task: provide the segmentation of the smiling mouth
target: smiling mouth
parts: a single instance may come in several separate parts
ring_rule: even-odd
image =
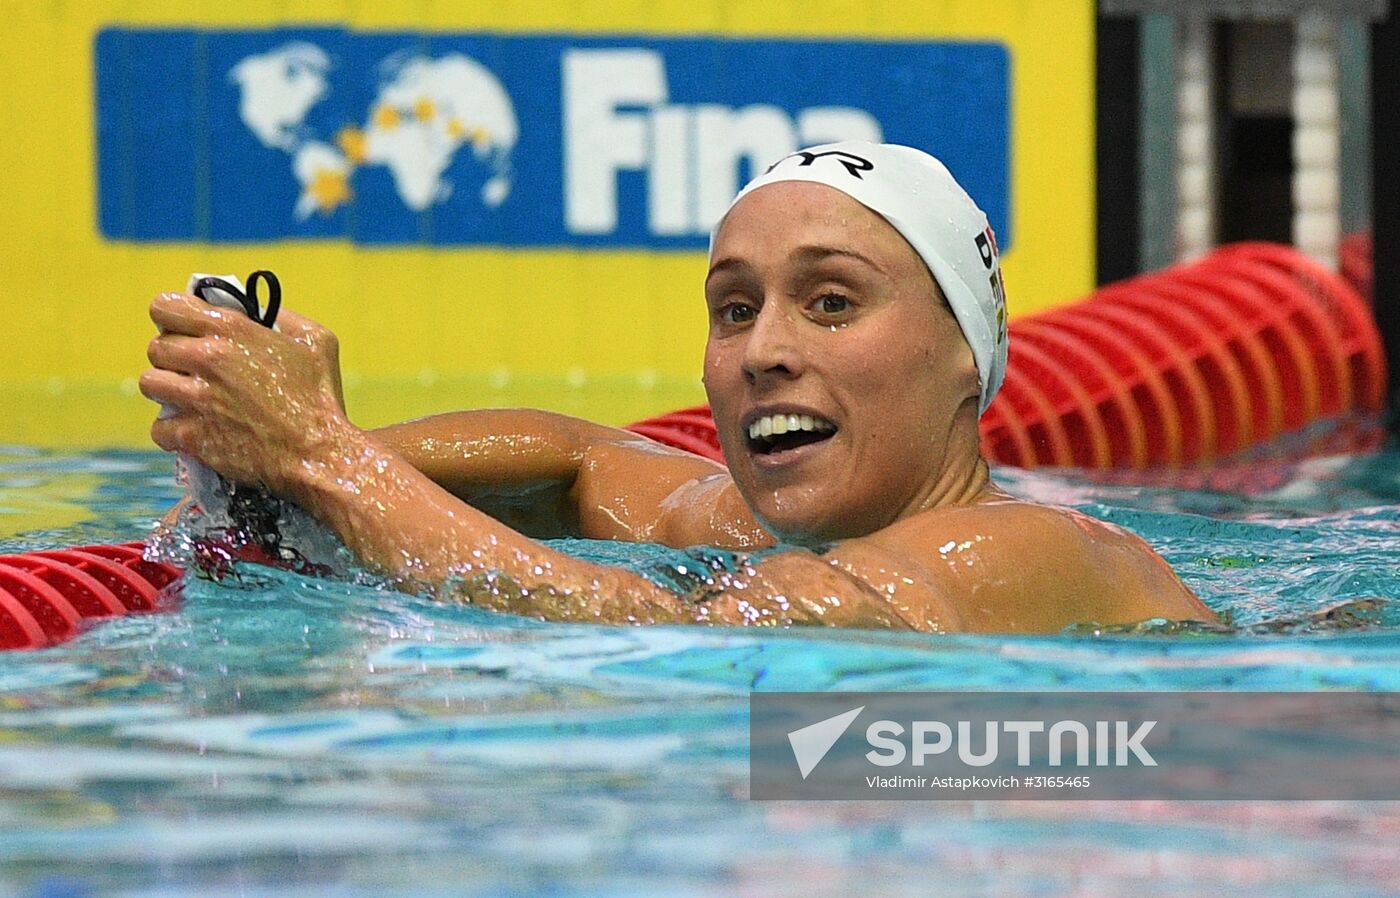
[[[761,455],[773,455],[830,439],[837,430],[836,425],[818,416],[799,414],[779,414],[765,416],[752,422],[747,429],[747,443],[751,452]]]

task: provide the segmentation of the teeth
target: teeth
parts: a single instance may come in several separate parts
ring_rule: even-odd
[[[802,431],[820,433],[833,433],[836,429],[834,424],[819,417],[808,415],[789,414],[781,415],[764,416],[750,424],[748,430],[749,437],[754,440],[763,439],[771,442],[772,438],[786,433]]]

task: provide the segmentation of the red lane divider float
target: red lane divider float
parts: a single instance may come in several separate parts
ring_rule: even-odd
[[[1341,276],[1352,285],[1361,296],[1369,302],[1373,302],[1374,286],[1373,236],[1369,230],[1352,234],[1343,239],[1339,248]]]
[[[0,556],[0,649],[42,648],[74,637],[94,619],[164,610],[172,599],[160,591],[181,576],[179,568],[144,560],[141,543],[126,543]]]
[[[1228,245],[1201,259],[1104,287],[1083,301],[1011,321],[1011,355],[1002,389],[981,420],[982,449],[990,461],[1024,467],[1050,465],[1107,468],[1179,467],[1242,450],[1324,417],[1384,409],[1387,365],[1368,302],[1355,285],[1369,277],[1369,245],[1364,234],[1346,239],[1342,250],[1344,277],[1332,272],[1288,246],[1256,242]],[[697,407],[636,423],[630,430],[720,462],[724,461],[708,407]],[[1370,447],[1376,436],[1358,433],[1355,447],[1327,442],[1328,452]]]
[[[669,413],[632,424],[627,429],[667,445],[723,463],[723,459],[714,422],[708,406],[698,406]]]
[[[1317,304],[1322,306],[1339,332],[1338,346],[1349,367],[1350,381],[1355,384],[1359,407],[1379,410],[1385,404],[1387,370],[1382,339],[1376,326],[1369,299],[1370,273],[1364,275],[1368,293],[1359,292],[1355,284],[1304,255],[1284,246],[1260,242],[1252,242],[1226,246],[1221,253],[1237,254],[1281,272],[1294,280]],[[1367,255],[1369,273],[1369,251]]]

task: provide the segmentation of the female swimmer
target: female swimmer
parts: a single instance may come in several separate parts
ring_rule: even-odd
[[[907,147],[850,142],[806,149],[781,160],[742,191],[713,232],[705,296],[710,316],[703,377],[729,469],[622,431],[546,412],[484,410],[437,416],[369,433],[351,424],[342,408],[335,337],[321,325],[284,310],[280,334],[180,293],[157,296],[150,314],[163,333],[151,342],[141,392],[179,411],[151,428],[158,446],[193,455],[234,482],[258,484],[309,511],[335,531],[362,562],[413,589],[438,589],[486,607],[553,620],[784,625],[802,623],[970,632],[1052,632],[1074,623],[1120,624],[1151,618],[1214,620],[1214,616],[1137,536],[1074,511],[1015,500],[993,486],[979,451],[978,419],[999,386],[1006,359],[1005,307],[995,240],[984,215],[936,159]],[[579,560],[535,540],[563,536],[763,550],[737,572],[709,572],[680,595],[629,571]]]

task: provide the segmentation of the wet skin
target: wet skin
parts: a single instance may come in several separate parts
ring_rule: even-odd
[[[930,631],[1045,632],[1088,620],[1111,625],[1153,618],[1214,619],[1141,539],[1075,512],[1015,501],[993,488],[977,449],[977,377],[970,353],[922,261],[887,223],[843,194],[819,185],[778,183],[757,190],[734,207],[716,237],[705,294],[712,318],[703,376],[731,470],[621,431],[568,417],[526,410],[485,410],[443,415],[368,433],[348,422],[340,399],[336,339],[316,322],[283,312],[281,334],[176,293],[154,299],[150,315],[164,333],[151,342],[142,393],[180,412],[153,425],[152,437],[163,448],[188,452],[234,481],[260,484],[320,517],[367,564],[413,589],[552,620],[896,627]],[[564,535],[755,549],[782,541],[820,547],[777,552],[680,598],[635,575],[559,554],[531,538]],[[803,435],[749,435],[780,414]]]

